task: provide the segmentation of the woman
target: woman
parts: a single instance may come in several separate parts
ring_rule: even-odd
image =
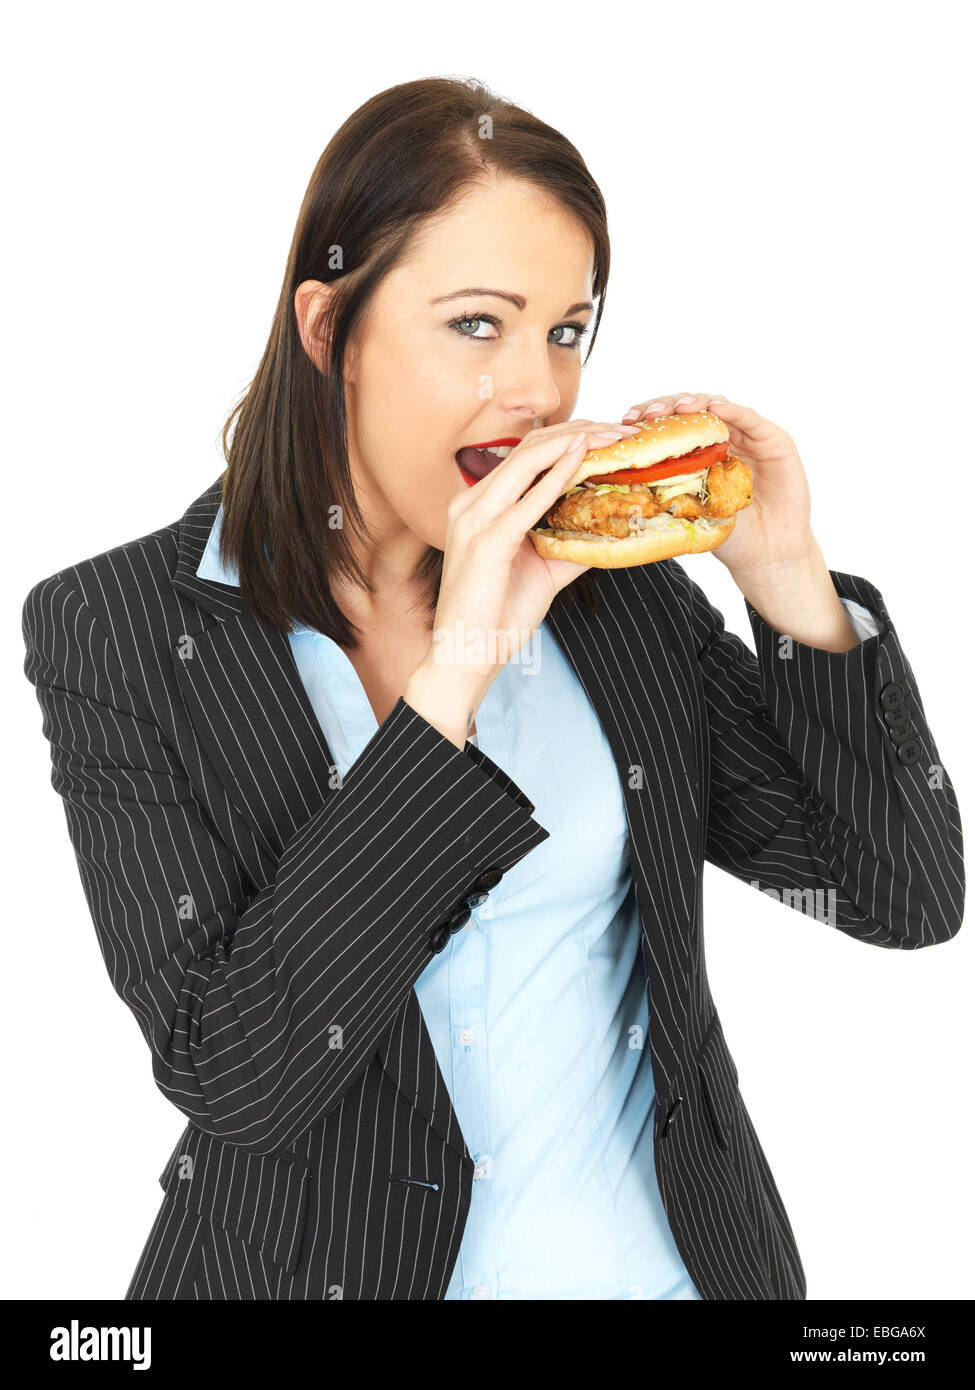
[[[766,891],[829,893],[832,923],[864,943],[910,949],[951,938],[962,913],[961,829],[952,785],[928,786],[936,750],[881,593],[866,580],[829,571],[810,529],[807,481],[791,437],[749,408],[706,393],[642,402],[627,417],[711,408],[755,471],[754,501],[718,552],[749,603],[757,660],[675,561],[610,572],[541,559],[526,536],[591,448],[637,426],[575,418],[585,336],[596,339],[610,255],[603,200],[578,153],[559,133],[476,84],[430,79],[390,88],[353,113],[321,156],[302,205],[270,339],[254,381],[223,430],[227,469],[174,524],[40,581],[25,601],[26,672],[36,686],[86,893],[112,981],[143,1029],[157,1084],[188,1121],[160,1177],[165,1193],[126,1299],[804,1298],[806,1281],[788,1218],[746,1109],[707,983],[699,890],[705,858]],[[513,447],[478,479],[463,476],[456,452],[504,439]]]

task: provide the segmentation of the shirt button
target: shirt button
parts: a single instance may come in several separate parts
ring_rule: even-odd
[[[484,1156],[475,1161],[475,1166],[473,1175],[474,1179],[489,1179],[491,1176],[491,1160],[490,1156]]]
[[[490,1299],[491,1295],[489,1286],[485,1284],[478,1284],[473,1287],[472,1294],[472,1299]]]
[[[466,1046],[472,1044],[475,1039],[475,1033],[473,1029],[469,1028],[461,1028],[458,1033],[458,1039],[460,1043]]]

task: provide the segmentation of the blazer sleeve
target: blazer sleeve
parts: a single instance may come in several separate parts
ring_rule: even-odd
[[[272,883],[248,893],[239,862],[216,832],[173,748],[122,667],[112,643],[75,586],[59,574],[33,587],[22,609],[26,675],[35,686],[52,755],[52,783],[62,799],[83,888],[113,987],[135,1015],[150,1050],[156,1084],[196,1127],[256,1153],[274,1153],[331,1110],[366,1067],[433,953],[431,936],[488,870],[508,871],[550,834],[532,818],[533,802],[481,750],[461,751],[400,698],[336,789],[284,847]]]
[[[708,717],[711,776],[705,858],[752,886],[869,944],[906,950],[947,941],[960,929],[964,908],[963,836],[956,793],[928,726],[917,684],[879,590],[865,578],[830,570],[838,594],[865,606],[878,619],[878,631],[844,653],[814,648],[777,631],[745,600],[757,655],[725,628],[723,617],[692,580],[692,611]],[[907,711],[907,739],[903,716],[887,710],[898,703]]]

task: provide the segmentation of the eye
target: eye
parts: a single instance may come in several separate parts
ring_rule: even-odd
[[[478,315],[464,315],[451,321],[449,326],[462,336],[482,341],[489,341],[487,337],[467,331],[466,326],[471,325],[475,326],[481,323],[486,323],[497,327],[501,321],[495,316],[484,314]]]
[[[487,324],[497,328],[501,322],[498,317],[488,314],[465,314],[451,321],[448,326],[463,337],[480,342],[496,341],[497,337],[468,331],[468,326],[476,327],[480,324]],[[554,345],[570,351],[578,348],[589,331],[589,325],[576,321],[570,321],[551,330],[552,334],[563,334],[571,332],[575,335],[569,340],[552,339]]]
[[[574,332],[576,336],[570,341],[561,341],[557,345],[568,348],[578,348],[589,330],[589,326],[580,322],[574,321],[559,326],[552,332],[562,332],[570,330]]]

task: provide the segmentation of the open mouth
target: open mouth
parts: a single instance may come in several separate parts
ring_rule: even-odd
[[[480,444],[464,446],[455,453],[455,460],[468,486],[472,486],[488,475],[512,450],[521,440],[515,437]]]

